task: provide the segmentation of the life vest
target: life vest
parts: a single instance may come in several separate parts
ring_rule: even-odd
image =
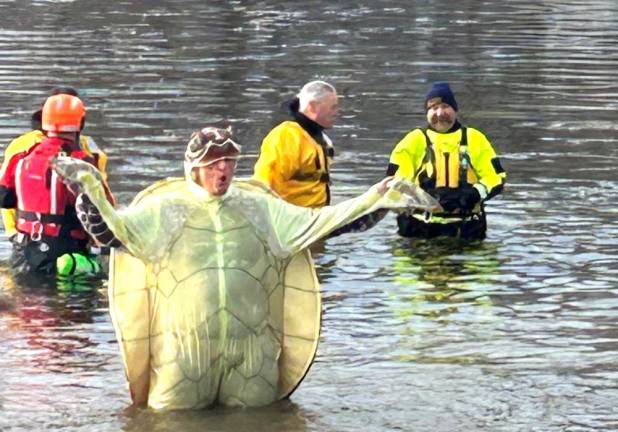
[[[33,130],[22,135],[11,141],[5,150],[4,156],[4,160],[0,169],[0,176],[4,173],[12,157],[20,153],[29,151],[34,146],[39,144],[45,137],[44,133],[40,130]],[[88,155],[93,157],[100,172],[105,181],[107,177],[106,171],[107,157],[105,153],[101,151],[93,139],[89,136],[80,133],[80,146]],[[12,208],[2,208],[0,211],[7,236],[11,236],[17,233],[16,226],[16,210]],[[106,191],[110,197],[110,202],[116,203],[106,182],[105,185]]]
[[[314,165],[310,165],[309,167],[301,167],[292,175],[291,179],[299,181],[320,182],[325,184],[327,189],[330,182],[329,168],[332,163],[334,155],[334,150],[331,139],[324,133],[322,133],[322,138],[325,144],[318,143],[319,147],[322,151],[322,154],[316,154],[314,158]]]
[[[50,166],[50,158],[63,154],[93,163],[93,159],[82,150],[68,150],[65,140],[55,137],[45,138],[42,142],[31,149],[22,159],[18,161],[15,170],[15,191],[17,198],[17,230],[28,235],[34,240],[39,240],[42,236],[57,237],[68,230],[70,237],[77,239],[87,239],[87,234],[80,226],[73,209],[75,197],[68,189]]]
[[[432,195],[437,197],[435,190],[439,188],[447,188],[456,189],[466,184],[471,185],[479,181],[472,166],[468,152],[468,135],[466,127],[461,127],[461,137],[455,154],[443,151],[434,146],[425,129],[421,129],[426,141],[425,155],[422,163],[415,176],[416,181],[422,189]],[[452,212],[447,212],[433,215],[432,222],[448,223],[459,219],[461,213],[457,210]],[[483,214],[483,207],[480,203],[473,209],[472,214]]]
[[[408,133],[397,143],[390,156],[388,172],[412,181],[433,196],[438,197],[438,188],[446,188],[455,189],[468,184],[481,192],[484,187],[487,193],[479,204],[470,212],[461,213],[457,209],[452,212],[431,213],[420,211],[409,211],[400,215],[401,220],[411,216],[424,224],[447,224],[464,222],[479,217],[484,219],[483,202],[501,192],[506,175],[491,144],[483,133],[474,128],[461,127],[455,131],[443,133],[417,128]],[[398,219],[400,231],[409,231],[400,225]]]
[[[417,183],[426,191],[430,193],[437,188],[444,187],[453,188],[457,188],[466,184],[473,184],[477,182],[477,177],[471,165],[467,147],[467,127],[461,127],[461,140],[458,146],[458,151],[456,155],[446,152],[438,151],[432,143],[426,131],[422,129],[426,142],[426,146],[424,159],[415,176]]]

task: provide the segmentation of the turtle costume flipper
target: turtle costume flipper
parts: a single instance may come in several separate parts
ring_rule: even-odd
[[[236,181],[223,197],[212,197],[196,184],[184,179],[172,179],[159,182],[140,193],[127,209],[118,212],[108,204],[100,182],[90,170],[69,159],[58,159],[55,169],[69,182],[76,183],[99,210],[104,221],[126,248],[114,249],[109,288],[110,311],[118,339],[133,400],[156,409],[202,408],[217,403],[229,405],[260,406],[289,395],[298,385],[311,365],[316,351],[320,325],[320,304],[319,287],[307,246],[357,217],[382,207],[395,208],[407,200],[397,191],[380,196],[374,188],[361,196],[331,207],[315,210],[292,206],[249,182]]]

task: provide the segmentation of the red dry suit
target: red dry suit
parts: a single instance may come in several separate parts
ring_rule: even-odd
[[[30,268],[41,270],[41,266],[45,267],[45,272],[50,272],[55,266],[55,261],[57,257],[70,252],[83,252],[87,250],[88,236],[83,229],[75,213],[75,194],[68,189],[50,166],[51,159],[62,154],[95,164],[95,160],[77,147],[73,141],[57,137],[46,137],[40,143],[26,152],[19,153],[12,157],[0,180],[0,205],[4,208],[17,208],[17,214],[18,248],[20,244],[25,250],[25,256]]]

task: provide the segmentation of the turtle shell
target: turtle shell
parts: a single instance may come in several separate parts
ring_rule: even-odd
[[[308,249],[282,261],[268,253],[268,248],[248,220],[226,220],[230,215],[223,214],[220,226],[197,227],[195,219],[181,230],[168,255],[158,262],[146,262],[134,257],[125,248],[113,249],[110,264],[109,307],[122,355],[132,398],[138,404],[148,403],[153,408],[200,408],[217,402],[229,405],[257,406],[287,397],[295,390],[309,370],[316,353],[321,323],[321,298],[313,261]],[[136,205],[151,196],[182,193],[187,182],[183,179],[167,179],[156,183],[138,194],[130,206]],[[220,245],[238,249],[238,255],[226,262],[208,258],[221,250],[212,246],[212,239],[218,239]],[[250,180],[236,180],[234,186],[257,194],[270,192],[263,186]],[[188,253],[196,259],[189,269],[174,267],[177,257],[186,257]]]

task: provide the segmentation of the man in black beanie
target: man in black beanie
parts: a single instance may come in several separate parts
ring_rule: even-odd
[[[424,107],[428,124],[426,128],[417,128],[408,133],[395,147],[391,154],[387,175],[396,175],[410,180],[438,199],[443,209],[440,213],[429,214],[417,211],[399,214],[397,218],[399,234],[405,237],[432,238],[440,236],[459,237],[465,239],[483,239],[486,234],[486,218],[483,203],[502,191],[506,175],[492,146],[484,134],[477,129],[462,126],[457,119],[458,107],[455,96],[447,82],[440,81],[433,84],[425,98]]]

